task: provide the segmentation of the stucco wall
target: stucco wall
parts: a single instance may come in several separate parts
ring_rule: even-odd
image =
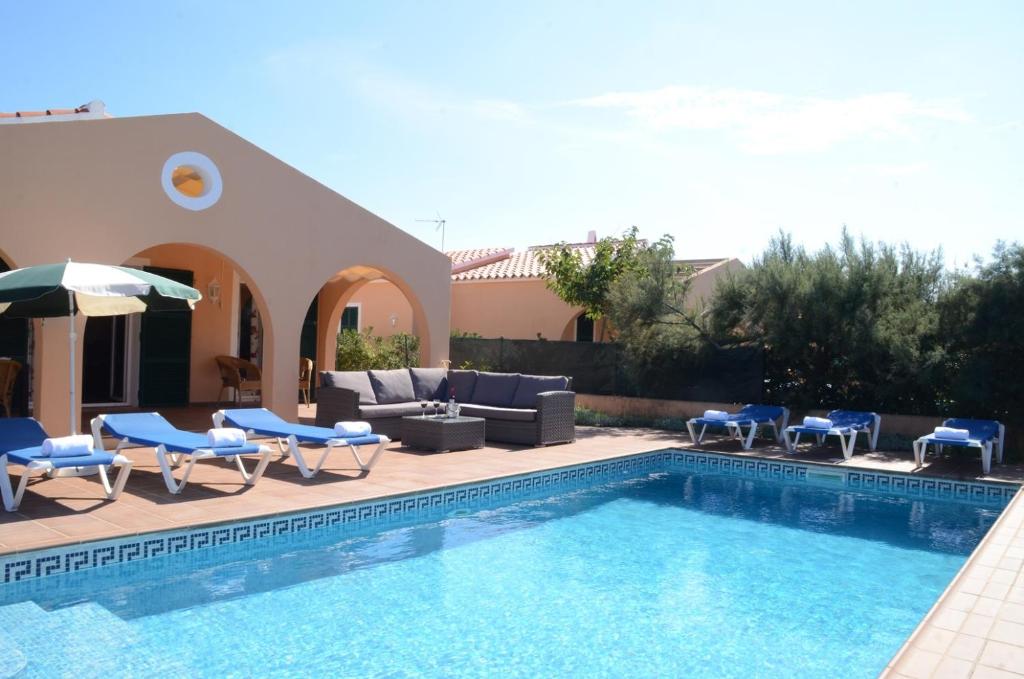
[[[543,280],[507,280],[503,281],[456,281],[452,285],[451,328],[460,330],[476,332],[486,338],[537,339],[538,332],[544,338],[557,340],[562,338],[567,325],[579,313],[547,289]]]
[[[413,313],[411,305],[399,289],[388,281],[378,280],[364,285],[352,296],[348,304],[359,304],[359,325],[362,330],[372,327],[374,335],[386,337],[400,332],[412,334],[413,324]],[[395,324],[390,323],[393,314],[395,318]]]
[[[253,294],[264,321],[264,403],[284,417],[295,418],[300,328],[310,299],[338,272],[357,265],[374,267],[396,282],[409,300],[423,339],[424,363],[434,365],[447,356],[449,331],[450,261],[440,253],[197,113],[25,125],[0,126],[0,248],[14,267],[66,260],[119,264],[157,244],[188,243],[220,253],[230,261]],[[171,154],[195,150],[214,160],[223,178],[223,194],[216,204],[203,211],[186,210],[167,198],[161,184],[161,170]],[[67,417],[67,357],[57,347],[66,347],[66,324],[49,323],[37,336],[37,354],[42,362],[37,374],[37,415],[57,432]]]

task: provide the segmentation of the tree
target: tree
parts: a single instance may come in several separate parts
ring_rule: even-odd
[[[936,388],[946,355],[940,340],[938,300],[950,286],[939,251],[920,253],[909,248],[855,241],[844,229],[839,245],[810,254],[792,242],[791,236],[781,232],[747,270],[724,280],[717,289],[711,308],[711,330],[723,343],[763,345],[766,353],[766,398],[801,408],[838,407],[908,413],[934,413]]]
[[[585,263],[579,248],[563,243],[539,253],[539,258],[543,267],[547,287],[570,306],[582,308],[587,317],[596,321],[607,316],[609,311],[609,293],[612,285],[626,273],[642,271],[639,254],[646,246],[638,237],[638,229],[634,225],[620,238],[602,238],[595,245],[593,257]]]
[[[1024,411],[1024,319],[1021,313],[1024,308],[1024,245],[999,243],[995,248],[990,263],[977,265],[974,275],[958,275],[955,284],[940,304],[942,337],[946,345],[947,359],[943,394],[949,410],[963,416],[1000,419],[1004,422],[1020,422]]]

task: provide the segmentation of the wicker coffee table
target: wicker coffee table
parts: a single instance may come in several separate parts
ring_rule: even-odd
[[[462,416],[456,418],[407,416],[402,418],[401,431],[403,445],[414,448],[420,448],[440,452],[484,447],[485,419],[481,418]]]

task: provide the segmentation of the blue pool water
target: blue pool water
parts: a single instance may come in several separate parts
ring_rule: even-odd
[[[878,673],[938,596],[999,513],[997,509],[948,502],[913,500],[810,486],[688,472],[664,472],[423,524],[354,536],[328,530],[260,545],[236,545],[0,586],[0,677],[25,659],[20,677],[103,676],[600,677],[871,677]]]

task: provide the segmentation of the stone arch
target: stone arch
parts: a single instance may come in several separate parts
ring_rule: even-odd
[[[420,338],[420,365],[427,365],[431,352],[431,335],[424,306],[411,286],[403,278],[387,268],[376,264],[362,265],[351,265],[335,272],[316,290],[309,295],[310,300],[319,295],[319,307],[317,337],[317,370],[333,370],[335,361],[334,338],[346,305],[361,289],[372,281],[383,278],[396,287],[405,298],[412,310],[412,333]]]
[[[241,263],[220,249],[200,243],[180,241],[168,241],[145,246],[123,259],[123,264],[137,258],[147,258],[153,266],[191,270],[195,276],[193,284],[202,294],[203,298],[192,312],[192,353],[189,392],[189,402],[214,402],[219,394],[219,378],[212,360],[213,355],[233,353],[234,339],[231,333],[239,331],[235,296],[240,283],[246,286],[260,315],[265,359],[262,366],[264,395],[269,394],[268,384],[273,382],[272,348],[275,340],[275,319],[261,285]],[[215,279],[221,289],[216,302],[209,297],[210,287]],[[202,349],[197,355],[195,348]]]

